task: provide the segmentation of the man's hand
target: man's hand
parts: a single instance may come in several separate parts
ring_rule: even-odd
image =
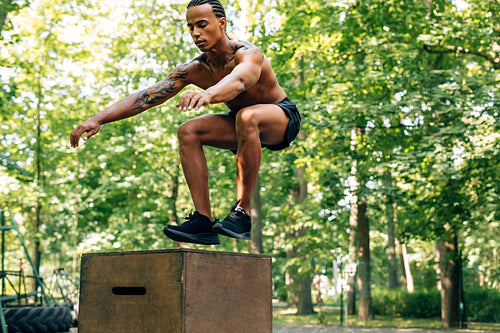
[[[210,104],[211,99],[210,98],[210,97],[207,93],[203,92],[185,92],[181,97],[178,104],[176,105],[179,109],[184,110],[198,109],[202,106]]]
[[[82,134],[87,133],[83,138],[84,141],[86,141],[92,136],[98,133],[100,129],[100,123],[92,118],[75,127],[71,133],[70,137],[70,141],[71,147],[79,147],[79,140]]]

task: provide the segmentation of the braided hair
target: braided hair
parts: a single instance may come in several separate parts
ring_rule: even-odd
[[[199,6],[202,5],[207,4],[211,5],[214,13],[217,18],[221,18],[222,17],[226,18],[226,16],[224,8],[220,2],[219,0],[191,0],[188,5],[186,9],[188,9],[191,7]]]

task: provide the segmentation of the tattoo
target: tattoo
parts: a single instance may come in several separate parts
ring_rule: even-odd
[[[134,110],[138,110],[141,111],[153,106],[161,103],[167,99],[169,95],[176,91],[176,81],[182,79],[186,78],[188,74],[187,68],[188,64],[183,64],[174,69],[167,77],[156,84],[144,90],[139,93],[137,98],[134,102]]]
[[[170,78],[175,80],[179,79],[183,79],[187,77],[188,73],[187,66],[188,68],[189,64],[182,64],[177,67],[168,75],[167,79]]]
[[[207,57],[205,53],[204,53],[198,58],[200,58],[199,61],[205,63],[209,68],[212,73],[214,73],[213,69],[211,65],[208,61]]]
[[[241,49],[244,50],[253,49],[257,49],[254,45],[248,42],[238,42],[234,45],[234,49],[235,53],[239,50]]]

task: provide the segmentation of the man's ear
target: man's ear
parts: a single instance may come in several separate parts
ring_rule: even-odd
[[[222,17],[219,18],[220,29],[225,30],[226,28],[227,23],[226,18]]]

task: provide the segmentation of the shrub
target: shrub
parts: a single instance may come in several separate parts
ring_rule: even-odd
[[[488,322],[500,322],[500,291],[492,289],[480,288],[472,288],[464,290],[465,307],[466,309],[467,321]]]
[[[433,318],[441,316],[440,299],[440,294],[438,290],[420,291],[416,291],[412,293],[400,290],[377,290],[373,293],[372,301],[374,312],[373,314],[397,316],[408,318]]]
[[[441,307],[440,292],[436,289],[429,290],[417,291],[410,293],[400,290],[374,290],[372,294],[372,301],[374,314],[396,316],[407,318],[432,318],[441,316]],[[492,289],[478,288],[472,288],[464,290],[465,307],[466,311],[467,321],[472,321],[488,323],[489,322],[500,322],[500,291]]]

